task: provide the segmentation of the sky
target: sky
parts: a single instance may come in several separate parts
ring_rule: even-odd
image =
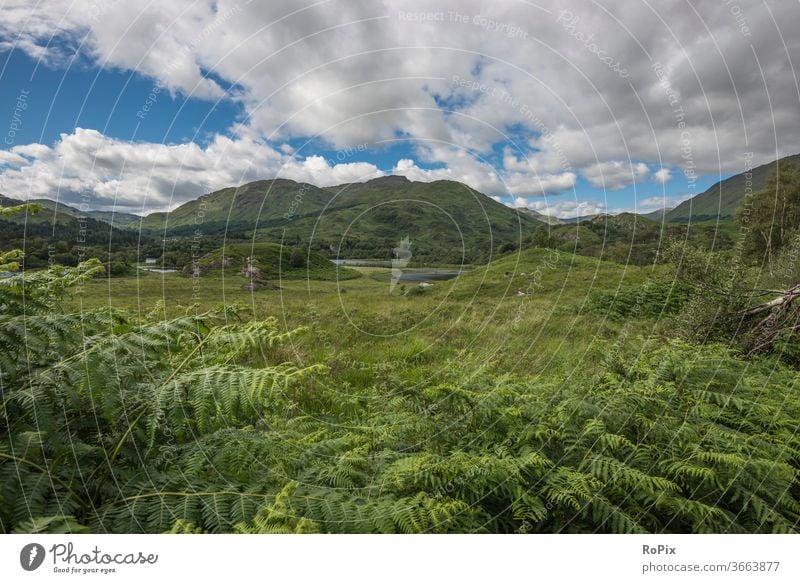
[[[793,65],[800,62],[800,38],[795,33],[800,7],[796,2],[746,2],[738,0],[459,1],[293,0],[140,0],[0,0],[0,193],[18,199],[49,198],[84,208],[145,213],[170,209],[210,191],[255,180],[279,177],[328,186],[396,174],[420,181],[459,180],[503,203],[562,217],[668,208],[707,189],[720,179],[800,150],[800,86]]]

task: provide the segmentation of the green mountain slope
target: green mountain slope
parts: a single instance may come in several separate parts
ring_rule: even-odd
[[[671,242],[688,241],[696,246],[707,249],[725,249],[733,245],[736,229],[732,221],[693,221],[689,224],[665,223],[632,213],[621,213],[617,215],[603,214],[571,224],[553,225],[536,233],[531,241],[534,246],[555,248],[564,252],[590,256],[625,264],[649,265],[655,261],[658,253],[668,247]]]
[[[542,223],[534,218],[520,213],[458,182],[442,181],[430,183],[412,182],[403,177],[391,176],[363,182],[324,188],[282,179],[255,182],[240,187],[223,189],[187,203],[169,213],[158,213],[147,216],[141,223],[142,228],[150,232],[166,231],[173,235],[188,235],[198,230],[206,234],[225,234],[230,238],[249,238],[255,234],[258,240],[302,245],[330,256],[391,259],[395,250],[407,237],[413,263],[446,263],[481,262],[516,247]]]
[[[86,218],[99,221],[116,226],[127,225],[141,220],[140,216],[129,213],[93,210],[83,211],[71,206],[49,199],[33,199],[25,201],[0,195],[0,206],[14,206],[29,203],[37,203],[42,206],[42,210],[35,214],[29,214],[27,217],[23,214],[8,220],[19,222],[26,222],[40,224],[49,223],[68,222],[75,218]]]
[[[313,185],[281,179],[252,182],[243,186],[226,188],[200,197],[184,204],[170,212],[154,213],[146,216],[141,222],[141,229],[152,231],[167,231],[173,234],[192,234],[197,228],[205,233],[226,232],[241,233],[263,227],[280,227],[292,220],[306,216],[316,216],[331,198],[331,194]]]
[[[343,185],[328,190],[335,197],[324,212],[316,216],[299,218],[287,225],[284,236],[287,240],[306,244],[344,258],[373,258],[390,259],[394,257],[394,250],[406,242],[410,243],[411,264],[440,263],[485,262],[501,253],[515,248],[542,223],[537,220],[508,207],[456,181],[412,182],[402,177],[392,176],[372,180],[364,183]],[[269,237],[279,236],[278,231],[262,228],[261,233]]]
[[[21,200],[0,195],[0,207],[15,206],[30,203],[37,203],[43,208],[37,213],[21,213],[3,218],[10,222],[24,224],[24,223],[41,225],[43,224],[69,223],[82,215],[78,210],[72,207],[49,199]]]
[[[565,221],[554,216],[549,215],[541,213],[533,209],[527,208],[519,208],[516,212],[527,215],[543,223],[551,225],[557,225],[564,224]]]
[[[84,213],[88,217],[111,224],[115,226],[123,226],[133,224],[138,225],[142,218],[138,215],[116,211],[103,211],[91,210]]]
[[[749,186],[752,192],[757,192],[763,188],[769,175],[774,170],[777,160],[754,168],[751,172],[738,174],[717,183],[704,192],[682,203],[665,215],[667,221],[674,222],[700,221],[720,218],[724,220],[733,218],[743,202]],[[783,159],[800,163],[800,153]]]
[[[26,268],[42,267],[52,262],[73,266],[86,258],[95,257],[108,261],[112,259],[121,263],[134,261],[137,249],[148,241],[147,237],[142,238],[134,231],[121,229],[115,219],[114,225],[66,205],[46,199],[23,201],[0,195],[0,206],[16,206],[29,202],[39,203],[43,208],[37,213],[22,213],[1,217],[0,222],[0,249],[22,249],[25,253],[24,264]],[[126,250],[125,257],[115,254]]]

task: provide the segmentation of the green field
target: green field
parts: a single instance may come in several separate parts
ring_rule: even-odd
[[[0,532],[235,533],[784,533],[800,531],[800,360],[797,251],[800,214],[782,217],[788,232],[781,239],[761,236],[771,225],[769,192],[757,198],[750,232],[731,222],[668,226],[627,214],[537,231],[529,245],[483,265],[472,264],[454,279],[403,283],[389,267],[343,267],[301,244],[229,242],[199,252],[185,239],[182,253],[193,258],[180,272],[122,274],[96,259],[71,267],[20,270],[20,251],[0,254],[7,276],[0,280],[0,386],[3,390],[0,453]],[[417,276],[437,253],[419,259],[416,247],[405,274]]]
[[[661,273],[663,269],[625,266],[550,250],[529,250],[446,281],[435,282],[421,294],[401,295],[400,286],[390,291],[388,268],[350,267],[362,277],[337,281],[302,279],[301,274],[293,273],[290,280],[274,279],[280,290],[243,291],[242,285],[246,280],[234,272],[193,278],[176,273],[146,273],[135,276],[92,280],[65,305],[67,310],[89,310],[107,306],[129,309],[145,315],[162,300],[165,317],[179,316],[195,305],[199,313],[216,308],[221,304],[246,306],[245,314],[254,319],[277,317],[287,331],[304,325],[309,330],[293,344],[293,359],[300,363],[335,361],[402,364],[415,363],[431,373],[451,362],[482,364],[493,370],[531,376],[556,369],[566,373],[573,368],[586,366],[584,360],[596,337],[612,341],[623,326],[610,318],[581,313],[581,308],[596,292],[615,292],[617,288],[638,285]],[[643,334],[656,332],[656,320],[626,326],[626,333]],[[373,381],[366,372],[356,371],[351,379],[344,369],[345,380]],[[404,285],[406,291],[417,287],[414,283]],[[516,296],[520,287],[528,295]]]
[[[242,533],[603,532],[797,532],[800,509],[796,494],[800,376],[772,354],[744,360],[734,347],[689,338],[682,319],[706,305],[669,263],[651,267],[627,266],[550,249],[529,249],[425,288],[412,284],[391,286],[386,268],[365,267],[347,271],[348,280],[271,278],[278,289],[244,290],[240,269],[210,269],[198,278],[175,273],[106,278],[102,266],[34,272],[5,280],[0,297],[9,312],[0,325],[8,438],[0,447],[0,527],[7,532],[238,532]]]

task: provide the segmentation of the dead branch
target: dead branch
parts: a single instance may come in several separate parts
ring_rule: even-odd
[[[785,332],[795,332],[800,328],[791,317],[787,318],[794,302],[800,295],[800,283],[786,291],[776,298],[748,309],[741,313],[743,318],[765,314],[756,324],[751,327],[750,332],[754,339],[753,344],[747,352],[748,356],[770,349],[778,337]]]

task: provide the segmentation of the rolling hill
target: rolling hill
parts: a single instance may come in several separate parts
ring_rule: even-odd
[[[137,224],[141,221],[142,217],[138,215],[116,211],[107,211],[91,210],[84,213],[88,217],[111,224],[118,227],[133,224]]]
[[[682,203],[665,215],[666,221],[673,222],[703,221],[715,219],[728,220],[733,219],[748,193],[748,186],[751,193],[757,192],[763,188],[769,175],[774,170],[777,160],[769,163],[754,168],[748,173],[741,173],[718,182],[704,192]],[[781,159],[792,161],[796,163],[800,162],[800,153]],[[748,180],[752,183],[747,185]]]
[[[177,235],[190,234],[198,229],[205,233],[239,233],[260,228],[281,227],[290,221],[307,216],[316,216],[333,197],[330,193],[313,185],[284,179],[276,179],[252,182],[238,187],[230,187],[201,196],[178,207],[170,212],[149,213],[141,222],[142,230],[166,232]]]
[[[390,259],[401,241],[408,238],[414,263],[454,263],[487,261],[499,252],[515,248],[542,223],[535,218],[518,212],[460,183],[451,181],[413,182],[403,177],[388,176],[361,183],[351,183],[323,188],[283,179],[260,181],[211,193],[189,202],[168,213],[156,213],[145,217],[141,223],[141,229],[178,236],[190,234],[197,230],[207,234],[225,233],[231,239],[256,237],[257,240],[302,245],[329,255],[351,258]]]
[[[595,257],[626,264],[648,265],[656,261],[657,255],[673,242],[687,241],[696,246],[707,249],[721,249],[730,247],[733,243],[736,228],[732,221],[693,221],[689,224],[679,223],[665,223],[632,213],[621,213],[616,215],[602,214],[573,223],[552,226],[535,234],[532,241],[535,246],[556,248],[565,252]]]
[[[142,217],[129,213],[93,210],[83,211],[60,202],[48,199],[33,199],[24,201],[0,195],[0,206],[15,206],[28,203],[37,203],[42,206],[42,210],[35,214],[21,215],[14,217],[6,217],[6,220],[14,222],[24,222],[40,224],[48,223],[55,224],[62,222],[70,223],[71,219],[82,218],[99,221],[116,226],[121,226],[140,221]]]
[[[541,213],[533,209],[527,208],[518,208],[517,210],[519,213],[527,215],[543,223],[551,225],[557,225],[564,224],[565,220],[557,218],[557,217]]]
[[[133,257],[137,249],[149,241],[146,237],[142,238],[136,231],[122,229],[117,219],[121,215],[114,215],[114,225],[110,221],[111,213],[107,213],[109,221],[100,220],[91,212],[83,213],[72,207],[47,199],[24,201],[0,195],[0,207],[16,206],[30,202],[40,203],[42,209],[36,213],[20,213],[2,217],[0,221],[0,249],[22,249],[25,253],[24,267],[28,268],[43,267],[53,262],[65,265],[74,265],[86,258],[95,257],[108,261],[118,251],[127,251]]]

